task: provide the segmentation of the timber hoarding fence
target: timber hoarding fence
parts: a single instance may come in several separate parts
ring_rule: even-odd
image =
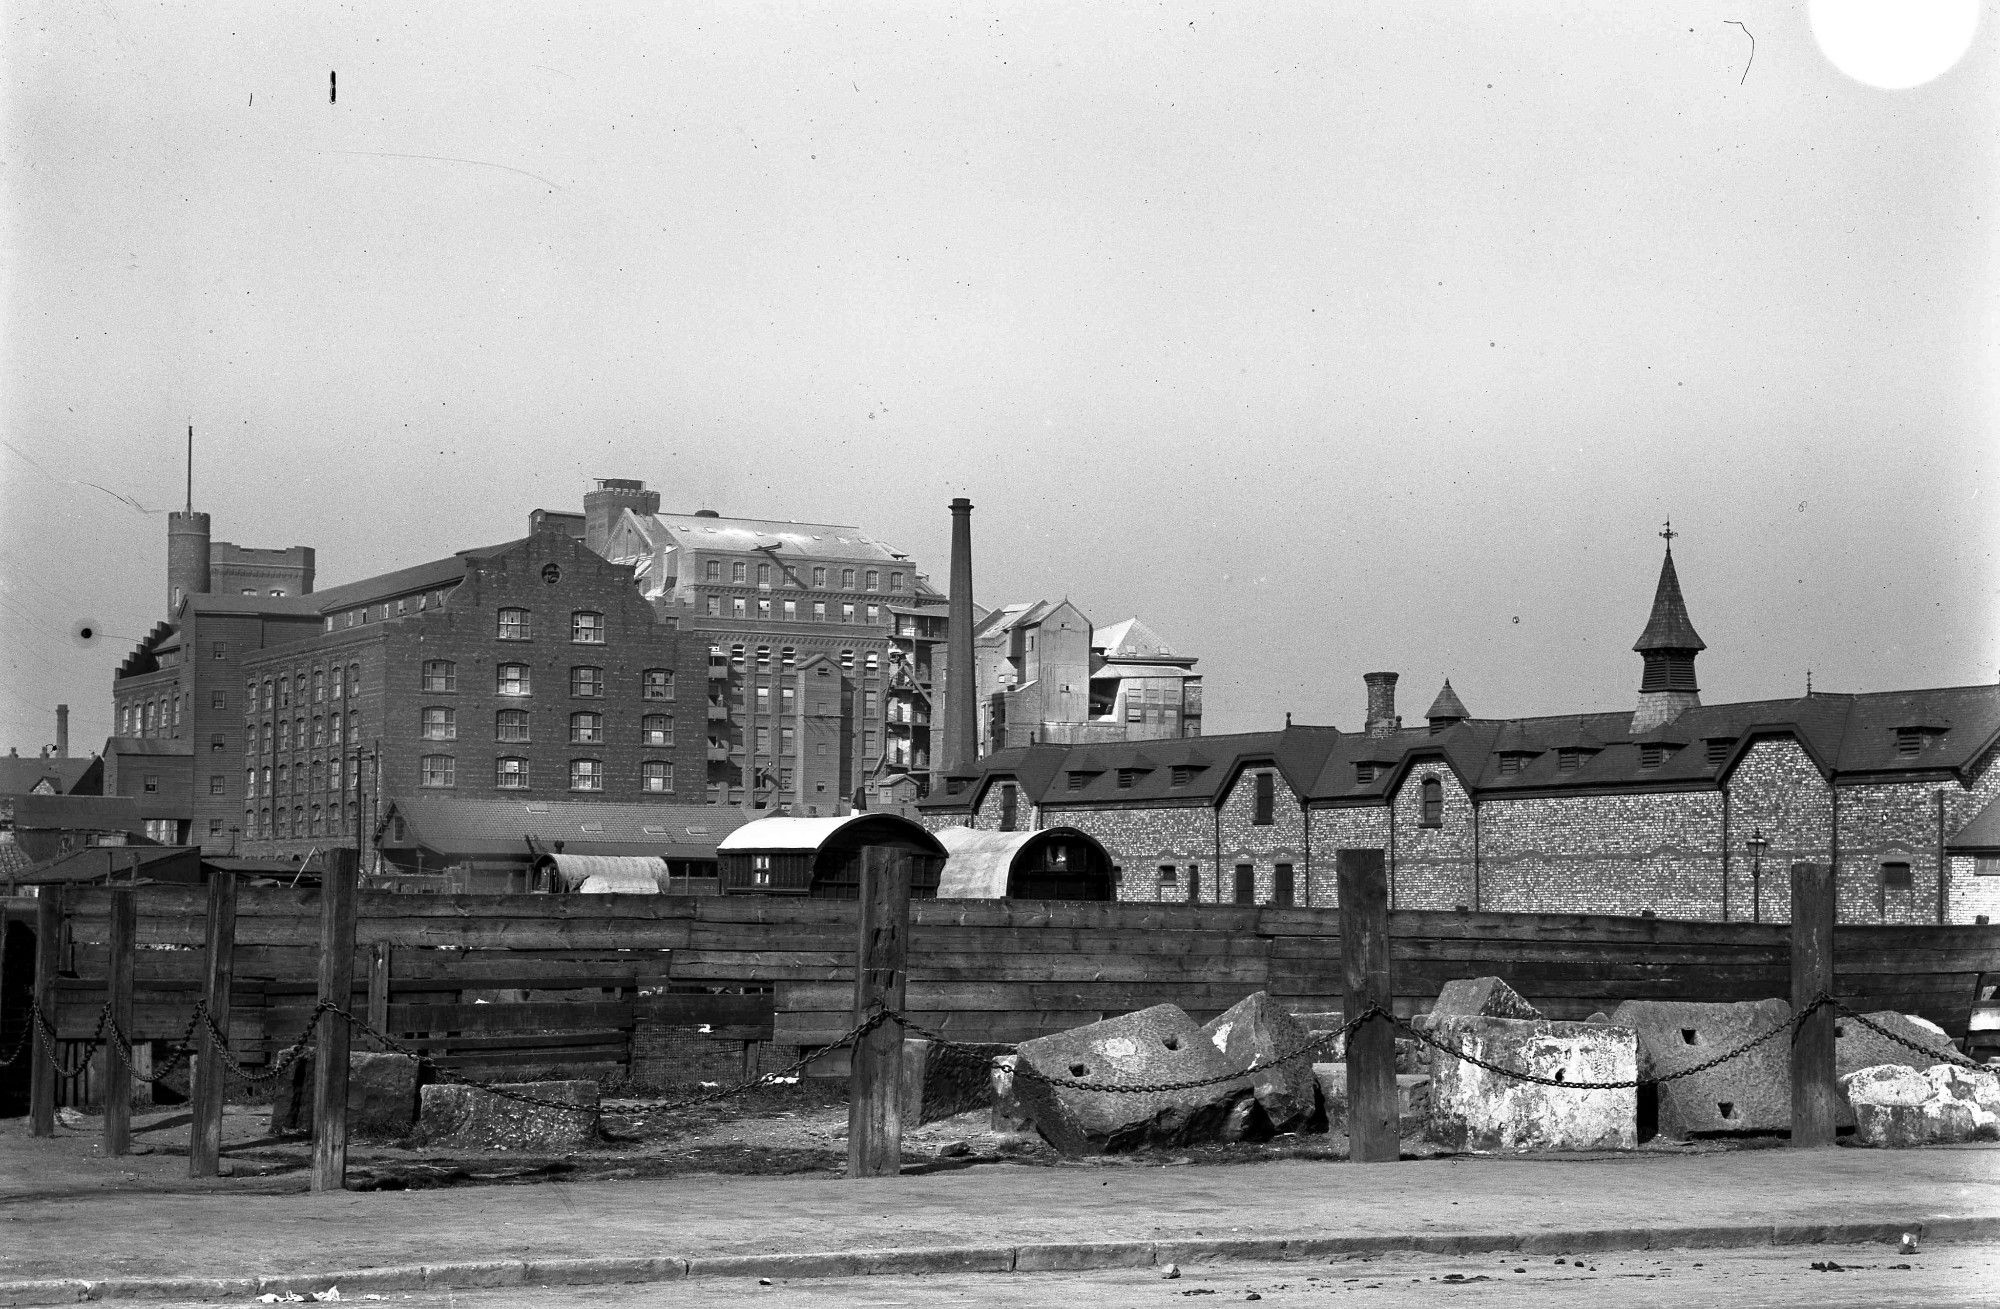
[[[854,1026],[855,902],[755,897],[575,896],[424,896],[358,891],[345,1006],[453,1073],[497,1081],[556,1066],[567,1076],[629,1076],[635,1031],[649,1027],[710,1028],[703,1038],[807,1048],[834,1044]],[[1164,1002],[1204,1020],[1260,989],[1298,1012],[1344,1007],[1339,910],[1123,903],[913,900],[903,1013],[956,1042],[1016,1042]],[[1496,974],[1552,1018],[1582,1018],[1628,999],[1740,1001],[1792,994],[1788,927],[1642,918],[1398,911],[1389,914],[1394,1011],[1404,1017],[1426,1010],[1446,980]],[[133,896],[135,941],[129,1035],[135,1041],[183,1039],[198,998],[219,994],[208,969],[209,893],[205,887],[71,888],[57,915],[50,997],[60,1039],[87,1041],[109,996],[114,893]],[[228,1048],[249,1062],[278,1056],[312,1019],[319,994],[320,891],[244,887],[237,896],[227,1014]],[[2000,970],[2000,926],[1852,927],[1834,929],[1833,997],[1858,1011],[1889,1009],[1922,1015],[1962,1038],[1980,973]]]

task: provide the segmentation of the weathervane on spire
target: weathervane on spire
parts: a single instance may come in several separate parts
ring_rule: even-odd
[[[1671,551],[1671,542],[1678,534],[1671,527],[1671,522],[1669,518],[1664,524],[1663,531],[1657,534],[1667,541],[1667,549]]]

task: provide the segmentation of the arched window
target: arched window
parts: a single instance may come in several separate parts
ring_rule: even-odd
[[[532,638],[532,621],[530,611],[524,608],[503,608],[498,611],[497,626],[497,638],[503,640],[528,640]]]
[[[496,740],[504,742],[527,742],[531,740],[529,712],[520,710],[499,710],[496,715]]]
[[[571,669],[570,678],[570,692],[572,696],[591,698],[603,697],[605,685],[604,669],[592,666],[576,666]]]
[[[593,712],[578,712],[570,715],[570,743],[597,744],[603,742],[603,715]]]
[[[455,760],[453,756],[439,754],[422,756],[421,765],[421,785],[427,788],[446,788],[455,786]]]
[[[645,669],[642,675],[642,695],[645,700],[672,700],[673,684],[673,675],[671,669]]]
[[[646,761],[641,764],[642,791],[650,793],[665,793],[673,790],[673,772],[671,763],[663,761]]]
[[[672,715],[660,714],[648,714],[642,718],[642,743],[649,746],[669,746],[673,744],[674,723]]]
[[[591,644],[603,644],[606,639],[606,628],[604,614],[591,611],[577,611],[572,614],[572,639],[574,643]]]
[[[1421,806],[1422,810],[1421,825],[1430,828],[1442,827],[1443,808],[1443,792],[1441,782],[1434,775],[1424,778],[1421,787]]]
[[[446,660],[428,660],[422,664],[422,690],[428,693],[456,693],[456,666],[454,661]]]
[[[501,757],[496,762],[496,786],[500,789],[528,789],[530,785],[530,765],[527,759],[515,757]]]
[[[570,762],[570,790],[594,792],[603,791],[603,765],[601,760],[593,759],[575,759]]]

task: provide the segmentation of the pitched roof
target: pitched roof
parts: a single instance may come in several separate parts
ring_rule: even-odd
[[[1425,715],[1427,720],[1450,719],[1465,719],[1471,716],[1455,692],[1447,678],[1442,688]]]
[[[801,523],[745,517],[720,517],[672,513],[641,514],[629,510],[649,539],[662,546],[744,552],[775,546],[779,558],[795,557],[908,565],[908,555],[870,537],[858,527],[829,524]]]
[[[2000,851],[2000,797],[1996,797],[1952,836],[1946,843],[1946,849],[1955,852],[1973,852]]]
[[[493,558],[524,543],[528,538],[519,538],[502,543],[460,551],[454,555],[304,594],[279,597],[203,593],[189,596],[186,603],[191,611],[207,613],[259,614],[277,617],[316,617],[385,599],[459,583],[471,562]]]
[[[559,841],[567,854],[650,854],[672,859],[713,859],[717,841],[750,820],[741,809],[721,806],[413,795],[392,797],[378,832],[388,832],[391,819],[400,815],[407,828],[404,840],[382,840],[386,848],[420,847],[451,855],[528,857],[530,835],[542,851],[552,851]]]
[[[1103,652],[1107,659],[1151,660],[1160,658],[1185,659],[1153,629],[1135,616],[1097,629],[1092,634],[1092,647]]]
[[[9,756],[0,759],[0,794],[26,794],[32,792],[41,781],[47,780],[56,794],[68,794],[100,760],[90,758],[50,758]]]
[[[185,738],[138,737],[114,736],[106,739],[104,750],[106,756],[116,755],[126,757],[149,756],[190,756],[193,752],[192,740]]]
[[[1652,609],[1647,625],[1633,649],[1641,653],[1657,650],[1703,650],[1706,646],[1694,629],[1686,609],[1669,545],[1661,568]]]
[[[129,796],[55,795],[22,794],[9,798],[15,829],[144,832],[144,825],[137,799]]]
[[[48,884],[102,881],[123,882],[136,876],[139,881],[167,880],[182,883],[199,882],[202,863],[199,847],[135,845],[88,846],[39,865],[12,879],[21,884]]]

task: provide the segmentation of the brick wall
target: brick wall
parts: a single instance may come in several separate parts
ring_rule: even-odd
[[[1937,807],[1938,782],[1842,785],[1838,789],[1839,833],[1839,865],[1836,881],[1840,922],[1918,924],[1937,923],[1940,892]],[[1892,862],[1910,865],[1911,879],[1907,888],[1884,885],[1882,866]]]
[[[1469,795],[1453,770],[1441,758],[1421,762],[1407,772],[1391,797],[1393,832],[1392,907],[1448,910],[1460,906],[1473,907],[1475,900],[1473,810]],[[1436,780],[1441,798],[1439,826],[1425,825],[1424,802],[1425,783]]]
[[[1766,738],[1752,745],[1729,776],[1732,918],[1738,913],[1736,906],[1750,904],[1750,881],[1754,865],[1743,844],[1758,829],[1771,843],[1763,857],[1759,916],[1765,922],[1789,922],[1789,867],[1795,861],[1827,862],[1831,859],[1832,807],[1831,789],[1803,748],[1790,738]]]
[[[1390,841],[1390,809],[1385,805],[1366,805],[1316,809],[1309,811],[1310,841],[1312,856],[1309,878],[1312,906],[1319,908],[1338,908],[1338,849],[1388,849]]]
[[[1048,805],[1041,811],[1050,826],[1061,825],[1084,831],[1104,846],[1114,867],[1121,870],[1117,891],[1121,900],[1182,902],[1187,901],[1191,867],[1199,876],[1200,900],[1211,903],[1216,899],[1215,812],[1207,803],[1186,805],[1117,809]],[[1175,868],[1175,882],[1163,886],[1159,869],[1166,864]]]
[[[1480,909],[1492,911],[1603,913],[1701,919],[1721,918],[1723,796],[1716,792],[1664,792],[1490,801],[1480,804]],[[1731,918],[1749,917],[1747,873]]]
[[[1273,895],[1275,864],[1282,862],[1294,865],[1294,905],[1313,904],[1307,865],[1308,835],[1305,813],[1288,784],[1273,764],[1255,763],[1240,770],[1225,793],[1215,815],[1219,861],[1218,876],[1206,880],[1202,898],[1206,901],[1233,902],[1235,869],[1244,864],[1253,868],[1256,904],[1269,904]],[[1271,775],[1274,797],[1270,824],[1260,825],[1254,822],[1257,775]]]

